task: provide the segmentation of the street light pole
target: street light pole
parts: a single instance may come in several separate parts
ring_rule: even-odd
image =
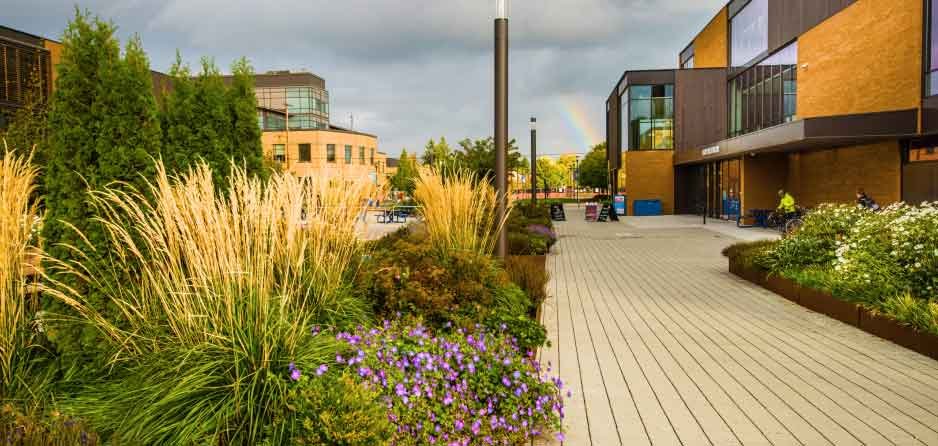
[[[536,118],[532,116],[530,120],[531,134],[531,166],[530,170],[531,178],[531,201],[532,207],[536,207],[536,174],[537,170],[536,161],[536,143],[537,139]]]
[[[497,256],[503,260],[507,255],[507,234],[504,225],[507,215],[507,192],[506,151],[508,135],[508,61],[509,39],[508,32],[509,0],[496,0],[495,39],[494,75],[495,79],[495,101],[494,120],[496,159],[497,216],[499,228],[497,242]]]
[[[579,159],[578,154],[575,158],[574,179],[573,177],[574,183],[574,188],[576,200],[578,208],[580,204],[578,194],[579,190],[578,185],[578,167]]]

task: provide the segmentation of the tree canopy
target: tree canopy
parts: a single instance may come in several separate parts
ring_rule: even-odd
[[[593,147],[583,160],[579,163],[579,184],[586,187],[604,189],[608,187],[608,164],[606,158],[606,146],[604,142]]]
[[[469,137],[459,142],[460,150],[455,153],[454,158],[455,167],[474,172],[478,179],[494,183],[495,177],[496,152],[493,138],[471,140]],[[506,161],[506,170],[510,172],[523,168],[525,164],[524,158],[520,154],[516,145],[516,141],[513,139],[508,142]]]
[[[405,147],[402,151],[399,161],[397,172],[391,177],[390,182],[391,186],[395,190],[404,192],[411,196],[415,187],[415,178],[418,176],[416,155],[409,155]]]

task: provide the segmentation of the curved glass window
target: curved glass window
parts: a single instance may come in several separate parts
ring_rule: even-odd
[[[797,70],[798,46],[796,41],[742,73],[730,81],[728,102],[730,113],[728,136],[733,137],[792,121],[797,119]]]

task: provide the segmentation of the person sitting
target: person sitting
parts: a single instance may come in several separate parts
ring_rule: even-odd
[[[777,211],[785,215],[789,218],[797,213],[797,209],[795,200],[792,195],[783,190],[779,190],[778,193],[780,200],[779,206],[777,207]]]
[[[856,192],[858,206],[862,208],[874,211],[879,211],[880,207],[872,198],[865,193],[864,189],[860,188]]]

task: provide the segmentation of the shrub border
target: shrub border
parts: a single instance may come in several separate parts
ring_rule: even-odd
[[[777,294],[801,306],[858,328],[866,332],[934,359],[938,360],[938,336],[918,331],[887,316],[875,313],[863,307],[837,298],[826,292],[802,286],[787,278],[777,275],[769,275],[766,271],[754,266],[747,266],[733,258],[729,258],[729,270],[732,274]]]

